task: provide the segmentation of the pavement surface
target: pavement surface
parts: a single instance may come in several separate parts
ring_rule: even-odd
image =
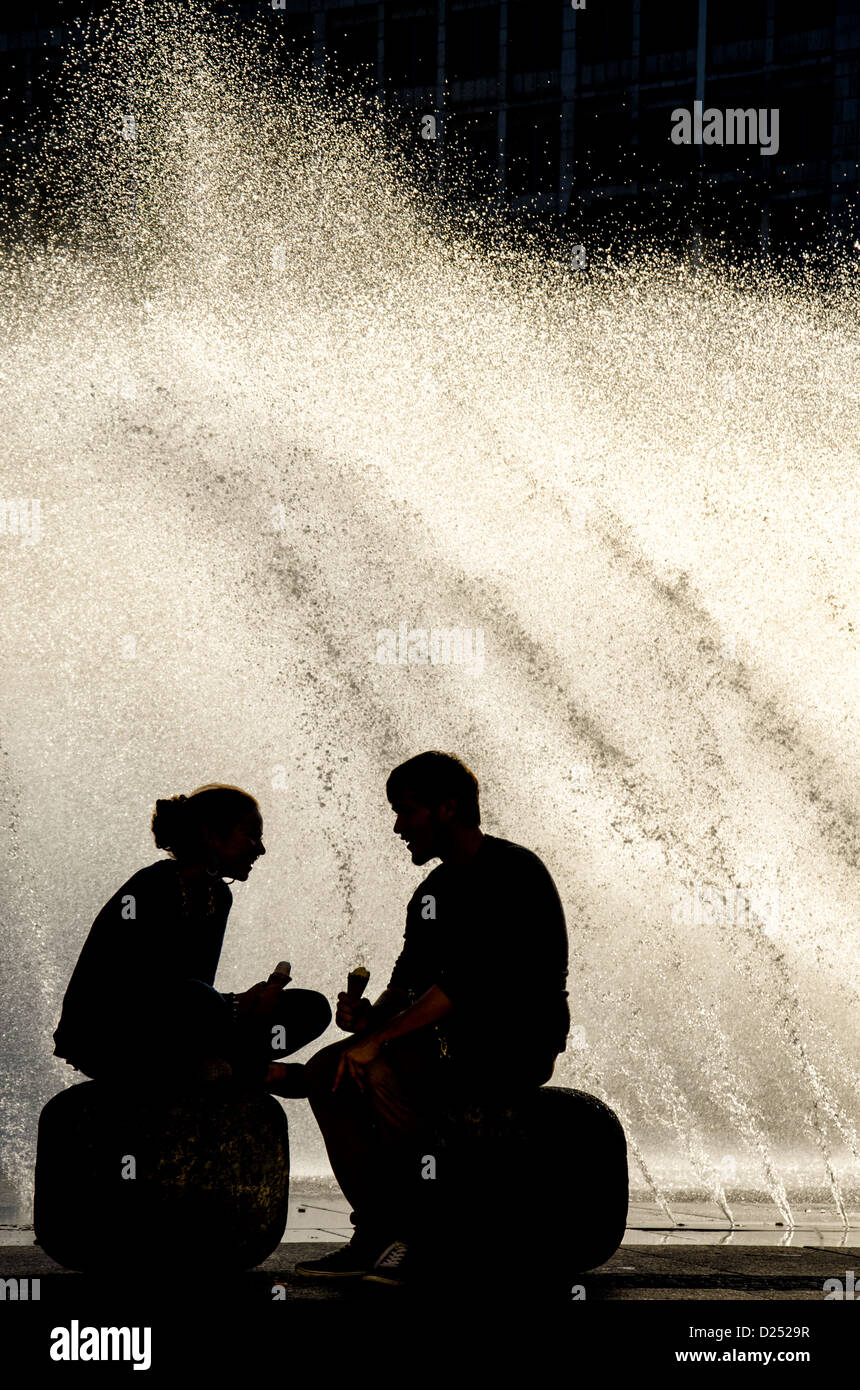
[[[825,1301],[825,1281],[836,1278],[845,1282],[847,1271],[855,1270],[860,1298],[860,1243],[852,1248],[693,1245],[668,1247],[651,1245],[623,1246],[605,1265],[578,1278],[588,1301],[623,1300],[730,1300],[775,1301],[794,1300]],[[241,1280],[272,1298],[276,1285],[284,1287],[284,1296],[291,1301],[348,1300],[367,1295],[359,1280],[330,1284],[310,1282],[292,1273],[298,1261],[317,1257],[338,1246],[339,1241],[285,1243],[262,1265],[242,1276]],[[32,1244],[0,1247],[0,1278],[40,1278],[44,1300],[47,1285],[56,1281],[83,1286],[89,1283],[82,1274],[64,1270]],[[381,1296],[397,1296],[397,1291],[381,1290]],[[135,1263],[132,1251],[128,1263]]]
[[[848,1271],[855,1271],[860,1299],[860,1212],[850,1212],[848,1228],[831,1208],[810,1205],[793,1211],[795,1226],[789,1228],[771,1206],[746,1203],[731,1207],[734,1225],[706,1203],[673,1203],[671,1220],[657,1206],[634,1201],[630,1208],[627,1233],[620,1248],[607,1263],[579,1278],[588,1301],[723,1300],[825,1300],[825,1280],[836,1278],[851,1288]],[[295,1182],[285,1239],[264,1264],[240,1277],[244,1287],[266,1297],[283,1296],[290,1301],[350,1301],[368,1294],[360,1281],[334,1284],[313,1283],[293,1274],[298,1261],[318,1257],[350,1238],[349,1206],[337,1189],[319,1182],[303,1187]],[[62,1279],[64,1288],[86,1281],[85,1276],[63,1269],[35,1245],[32,1228],[0,1229],[0,1278],[39,1278],[45,1287]],[[523,1222],[552,1222],[554,1202],[545,1194],[520,1194],[516,1213]],[[398,1291],[383,1290],[381,1296],[398,1296]]]

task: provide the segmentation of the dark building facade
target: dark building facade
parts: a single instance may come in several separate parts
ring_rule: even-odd
[[[727,253],[779,261],[844,251],[859,237],[858,184],[860,149],[860,0],[574,0],[259,0],[213,6],[237,21],[263,15],[275,35],[380,99],[442,192],[511,216],[526,211],[561,226],[572,241],[605,249],[617,241],[653,238],[677,246],[712,245]],[[12,103],[33,101],[46,89],[63,40],[63,19],[75,0],[48,0],[47,4],[14,6],[0,40],[0,59]],[[688,112],[692,129],[688,143],[681,141],[680,111]]]

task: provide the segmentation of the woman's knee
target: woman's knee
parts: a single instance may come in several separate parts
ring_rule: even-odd
[[[312,1033],[312,1037],[320,1036],[329,1026],[332,1020],[332,1009],[325,995],[316,991],[304,990],[295,992],[302,997],[302,1009]]]
[[[310,990],[286,991],[271,1011],[270,1022],[282,1024],[295,1047],[312,1041],[326,1031],[332,1021],[332,1012],[328,1001],[322,993]]]

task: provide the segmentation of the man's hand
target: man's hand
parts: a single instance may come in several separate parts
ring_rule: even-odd
[[[359,1032],[366,1026],[373,1006],[370,1000],[366,999],[355,1000],[350,998],[347,993],[343,992],[337,995],[338,1003],[335,1018],[336,1025],[343,1031],[352,1032]]]
[[[341,1055],[331,1091],[336,1091],[342,1080],[347,1076],[352,1078],[363,1092],[365,1088],[364,1068],[378,1057],[382,1043],[373,1037],[368,1037],[346,1048]]]
[[[239,1017],[257,1018],[266,1016],[271,1010],[283,991],[284,985],[279,979],[273,983],[261,982],[256,984],[246,991],[236,996],[237,1010]]]

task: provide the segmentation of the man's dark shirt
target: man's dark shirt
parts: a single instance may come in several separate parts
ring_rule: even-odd
[[[203,923],[190,923],[183,914],[181,890],[175,860],[159,860],[134,874],[110,899],[94,920],[65,993],[61,1018],[54,1035],[55,1054],[72,1062],[109,1051],[120,1052],[140,1013],[157,1017],[159,1006],[173,988],[190,979],[213,985],[232,901],[232,892],[220,879],[214,880],[216,911]],[[133,902],[134,918],[128,915]]]
[[[506,840],[485,834],[475,855],[464,867],[441,863],[424,880],[409,902],[403,946],[388,985],[404,990],[414,999],[436,984],[452,1002],[455,1008],[436,1025],[450,1061],[467,1066],[494,1057],[500,1066],[499,1052],[508,1040],[512,1057],[562,1053],[571,1023],[567,999],[568,940],[563,909],[551,875],[536,854]]]

